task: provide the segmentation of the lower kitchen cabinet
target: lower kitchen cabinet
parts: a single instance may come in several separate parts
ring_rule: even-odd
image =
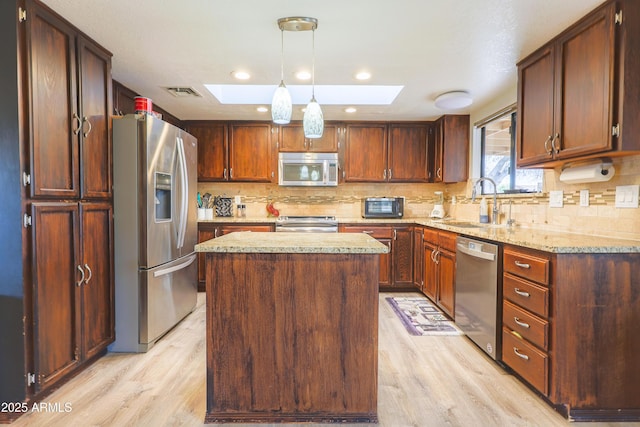
[[[416,225],[413,230],[413,283],[415,288],[422,291],[424,286],[424,277],[423,273],[424,265],[424,250],[423,245],[424,227]]]
[[[423,230],[423,278],[424,282],[422,292],[433,301],[447,314],[453,319],[455,311],[455,256],[456,234],[451,232],[426,228]]]
[[[275,229],[273,224],[269,223],[238,223],[202,222],[198,224],[198,243],[210,240],[229,233],[242,231],[265,232],[273,232]],[[198,292],[205,292],[205,253],[198,253]]]
[[[640,351],[640,337],[636,329],[640,321],[640,290],[637,285],[637,279],[640,275],[640,254],[604,253],[550,253],[505,244],[503,263],[503,338],[502,359],[517,375],[547,398],[558,411],[575,421],[598,420],[637,420],[640,406],[640,371],[637,362]]]
[[[379,286],[380,290],[413,290],[413,225],[365,224],[342,224],[338,227],[340,232],[347,232],[364,233],[368,234],[389,247],[389,253],[380,255],[379,272]]]
[[[113,250],[113,219],[111,203],[87,202],[76,203],[54,202],[39,202],[31,205],[33,255],[31,260],[33,285],[32,309],[33,325],[33,362],[27,362],[36,394],[50,387],[71,373],[83,362],[102,352],[114,339],[113,285],[114,273],[111,254]]]

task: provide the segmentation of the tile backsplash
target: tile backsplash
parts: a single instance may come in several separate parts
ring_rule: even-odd
[[[471,202],[472,179],[465,183],[449,184],[341,184],[337,187],[312,188],[296,187],[281,187],[276,184],[244,183],[199,183],[198,190],[203,193],[208,192],[214,195],[241,196],[249,217],[267,217],[266,204],[271,200],[282,215],[334,215],[340,218],[360,217],[362,197],[387,196],[405,196],[405,218],[427,218],[435,201],[434,191],[444,191],[445,209],[450,216],[461,219],[474,221],[478,219],[479,201]],[[499,196],[500,214],[500,223],[505,223],[510,209],[512,218],[520,225],[545,229],[633,239],[640,239],[640,208],[615,208],[615,187],[621,185],[640,185],[640,155],[614,159],[615,175],[609,182],[582,184],[566,184],[559,181],[560,170],[545,170],[543,193],[510,196],[504,195]],[[563,194],[563,208],[549,208],[549,193],[553,190],[561,190]],[[580,190],[589,189],[589,207],[580,206]],[[491,211],[492,196],[486,196]]]

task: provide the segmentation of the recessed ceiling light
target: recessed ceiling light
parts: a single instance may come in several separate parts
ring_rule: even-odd
[[[348,107],[343,110],[347,113],[354,113],[358,110],[354,107]]]
[[[267,107],[263,106],[259,106],[258,108],[257,106],[257,111],[262,113],[267,112],[270,110]]]
[[[311,79],[311,74],[307,71],[300,71],[296,73],[295,72],[295,77],[299,80],[306,80],[304,81]]]
[[[251,77],[249,73],[244,71],[234,71],[232,74],[236,79],[241,80],[247,80]]]
[[[371,78],[371,73],[370,73],[366,71],[361,71],[356,74],[355,77],[358,80],[367,80]]]

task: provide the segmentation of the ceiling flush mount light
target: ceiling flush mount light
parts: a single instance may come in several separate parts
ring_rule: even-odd
[[[452,91],[441,94],[437,97],[435,101],[435,106],[440,109],[447,110],[453,110],[467,107],[472,104],[473,100],[468,92],[464,91]]]
[[[274,92],[271,105],[272,119],[275,124],[287,124],[290,122],[292,111],[292,102],[290,94],[284,83],[284,31],[285,29],[282,20],[284,19],[279,19],[278,24],[281,31],[281,82]]]

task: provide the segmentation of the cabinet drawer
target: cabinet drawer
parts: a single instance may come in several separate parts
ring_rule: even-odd
[[[548,318],[549,314],[549,289],[535,284],[509,274],[505,273],[503,277],[503,297],[520,306],[544,318]]]
[[[456,252],[456,240],[457,234],[448,232],[439,231],[439,246],[452,252]]]
[[[549,322],[534,315],[507,301],[504,301],[503,308],[503,324],[520,335],[531,343],[544,350],[548,350],[548,328]]]
[[[365,233],[375,238],[393,238],[393,231],[392,227],[382,226],[384,227],[376,226],[368,226],[346,226],[342,227],[342,232],[357,233]]]
[[[516,251],[510,248],[504,250],[504,259],[503,270],[521,277],[529,279],[541,284],[548,285],[549,281],[549,266],[550,262],[549,258],[538,257],[527,253]]]
[[[425,241],[433,244],[436,245],[438,244],[438,231],[430,228],[425,228],[423,234],[423,241]]]
[[[548,396],[548,356],[530,344],[512,334],[510,330],[505,327],[503,333],[502,361],[528,382],[534,387],[546,396]]]

